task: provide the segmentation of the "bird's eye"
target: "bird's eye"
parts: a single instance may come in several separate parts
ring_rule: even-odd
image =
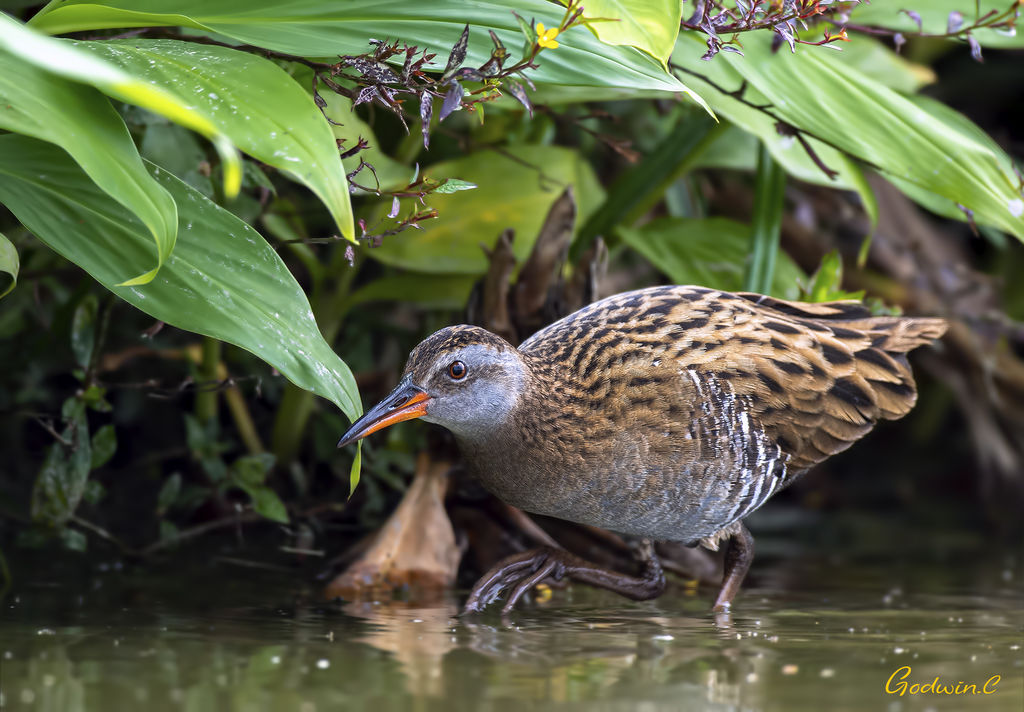
[[[465,364],[461,361],[456,360],[448,366],[447,372],[450,377],[455,380],[461,380],[467,375],[468,370]]]

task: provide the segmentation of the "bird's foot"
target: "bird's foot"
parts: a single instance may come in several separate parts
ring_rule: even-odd
[[[501,611],[506,615],[528,590],[545,581],[557,582],[569,579],[611,590],[634,600],[648,600],[662,594],[666,584],[662,568],[650,544],[645,542],[641,555],[644,566],[643,576],[637,578],[599,567],[563,550],[550,547],[542,547],[509,557],[501,561],[477,581],[463,609],[463,613],[479,612],[496,600],[506,589],[510,592]]]
[[[730,538],[725,558],[723,583],[712,609],[714,613],[728,616],[730,612],[732,601],[737,593],[753,559],[754,549],[754,539],[742,523],[738,523],[739,525]]]
[[[582,561],[564,551],[552,547],[544,546],[505,558],[493,567],[478,580],[464,606],[463,613],[480,612],[494,601],[506,590],[510,590],[508,598],[502,609],[503,614],[508,613],[526,592],[546,579],[561,581],[566,573],[566,557]]]

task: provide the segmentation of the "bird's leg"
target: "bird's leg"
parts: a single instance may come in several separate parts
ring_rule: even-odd
[[[511,591],[501,612],[508,613],[526,592],[546,579],[558,581],[566,578],[607,589],[634,600],[646,600],[657,597],[664,591],[666,583],[662,567],[650,540],[643,540],[639,554],[645,569],[640,577],[633,577],[600,567],[561,549],[542,547],[509,557],[501,561],[477,581],[463,609],[463,613],[480,612],[507,589]]]
[[[723,583],[713,608],[717,612],[726,612],[730,609],[732,600],[738,591],[743,580],[752,562],[754,553],[754,539],[742,522],[737,522],[738,526],[730,538],[725,555]]]

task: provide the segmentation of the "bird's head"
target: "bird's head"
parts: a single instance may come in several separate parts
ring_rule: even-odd
[[[421,342],[411,353],[399,382],[391,393],[354,423],[337,445],[342,447],[395,423],[416,418],[443,426],[459,437],[469,440],[484,438],[507,419],[518,403],[527,381],[527,368],[520,353],[507,341],[480,327],[462,325],[444,328]]]

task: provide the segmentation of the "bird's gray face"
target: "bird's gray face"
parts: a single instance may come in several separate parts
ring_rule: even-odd
[[[476,327],[459,326],[443,329],[422,342],[411,353],[400,381],[392,393],[358,420],[340,440],[339,448],[394,423],[417,418],[446,427],[459,437],[471,440],[484,438],[507,419],[516,406],[525,386],[527,373],[520,354],[508,343],[487,331]]]
[[[423,420],[444,426],[457,435],[469,436],[484,435],[495,426],[505,421],[518,402],[525,380],[525,371],[519,354],[513,349],[499,351],[487,344],[471,344],[440,355],[428,366],[406,371],[405,378],[428,393],[429,399]]]

